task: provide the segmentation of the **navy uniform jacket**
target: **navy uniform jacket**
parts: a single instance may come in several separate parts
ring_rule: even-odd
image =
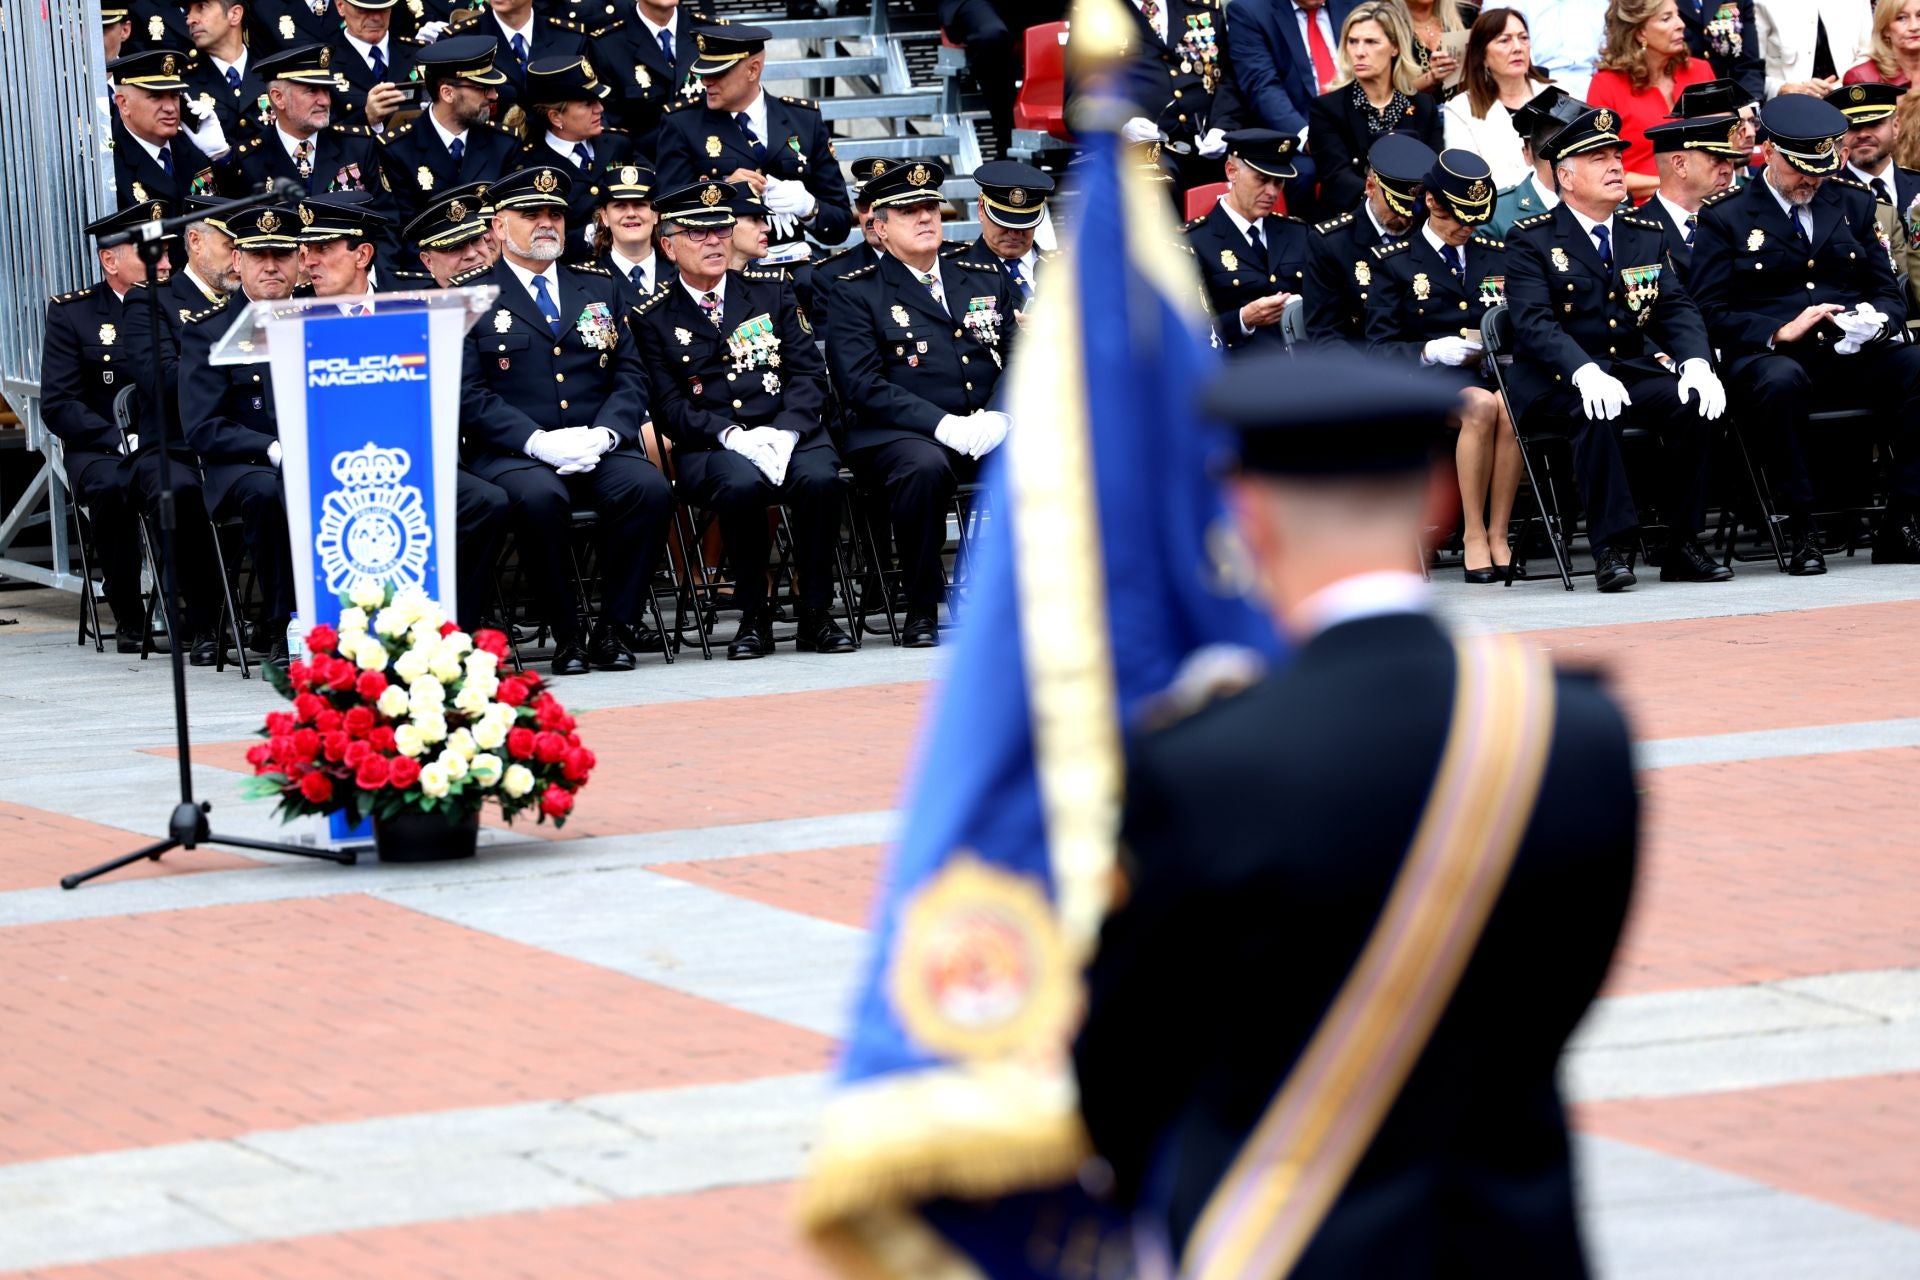
[[[1441,337],[1470,335],[1477,338],[1493,292],[1487,282],[1504,289],[1506,246],[1499,240],[1478,232],[1462,248],[1466,279],[1456,277],[1418,227],[1404,240],[1372,250],[1374,279],[1366,309],[1366,337],[1371,348],[1418,361],[1427,341]]]
[[[1285,671],[1133,744],[1122,841],[1131,856],[1129,894],[1105,927],[1089,977],[1089,1010],[1075,1049],[1084,1112],[1095,1146],[1111,1164],[1123,1199],[1145,1198],[1169,1216],[1175,1248],[1181,1249],[1206,1199],[1295,1062],[1367,939],[1412,839],[1448,729],[1456,666],[1446,637],[1429,617],[1402,613],[1353,620],[1311,639]],[[1536,806],[1504,888],[1451,1002],[1374,1140],[1291,1276],[1296,1280],[1360,1277],[1580,1277],[1585,1275],[1555,1060],[1601,983],[1622,924],[1633,878],[1638,815],[1626,729],[1618,709],[1591,678],[1558,676],[1554,732]]]
[[[1245,304],[1279,291],[1305,294],[1312,239],[1304,221],[1286,215],[1270,214],[1259,224],[1266,243],[1266,258],[1263,263],[1219,203],[1203,217],[1184,224],[1199,269],[1217,334],[1226,348],[1284,349],[1280,324],[1258,327],[1250,334],[1243,332],[1238,312]]]
[[[832,285],[860,268],[876,264],[878,260],[887,256],[883,250],[877,250],[866,244],[863,237],[861,242],[833,254],[816,264],[799,278],[800,304],[818,333],[824,334],[827,330],[827,313],[831,301]]]
[[[267,85],[253,70],[254,56],[250,53],[238,86],[231,85],[210,57],[197,60],[182,77],[190,84],[189,98],[197,99],[204,95],[211,98],[223,131],[230,145],[236,145],[262,130],[272,128],[272,111],[267,99]],[[189,117],[183,115],[183,123],[189,122]]]
[[[124,335],[125,306],[104,280],[88,288],[51,298],[47,304],[41,375],[41,409],[48,429],[64,443],[70,480],[78,475],[74,463],[85,463],[85,454],[118,454],[122,441],[112,410],[116,395],[127,385],[135,385],[140,362],[133,357]]]
[[[1756,30],[1752,0],[1677,0],[1677,9],[1686,26],[1686,36],[1691,54],[1708,59],[1716,77],[1735,80],[1756,103],[1766,100],[1766,67]]]
[[[177,269],[161,284],[158,297],[161,326],[157,339],[150,326],[145,299],[145,282],[136,283],[126,296],[123,329],[130,350],[144,353],[137,376],[141,391],[140,430],[150,433],[157,430],[157,397],[164,397],[169,405],[177,405],[180,335],[185,322],[197,313],[225,304],[227,295],[216,292],[210,296],[191,280],[184,269]],[[184,429],[177,419],[172,426],[175,440],[184,443]]]
[[[494,284],[501,290],[492,310],[468,331],[463,358],[461,409],[463,452],[470,470],[489,481],[523,468],[547,466],[526,454],[525,446],[534,431],[583,426],[611,428],[620,438],[619,451],[639,454],[639,427],[649,419],[645,377],[634,341],[624,325],[624,301],[611,275],[594,266],[559,264],[555,271],[562,328],[557,336],[504,258],[492,267],[454,278],[451,285]]]
[[[379,147],[366,127],[347,125],[326,126],[311,137],[314,145],[310,176],[303,179],[294,160],[281,141],[277,128],[271,122],[264,132],[235,146],[231,156],[245,191],[265,191],[271,179],[284,178],[301,183],[310,194],[360,190],[371,192],[371,207],[390,216],[393,211],[389,184],[384,181],[379,160]]]
[[[616,10],[626,16],[614,17],[615,7],[609,3],[607,15],[593,15],[589,7],[585,17],[597,55],[618,95],[607,106],[623,128],[637,139],[648,139],[671,103],[702,101],[705,91],[690,69],[699,56],[692,28],[705,17],[690,4],[679,5],[673,27],[674,61],[670,65],[656,39],[634,13],[632,3],[621,3]]]
[[[456,164],[424,110],[419,117],[386,131],[380,138],[382,170],[397,202],[409,219],[446,189],[472,182],[489,182],[511,171],[521,144],[518,138],[491,124],[480,124],[469,128],[460,162]]]
[[[335,6],[327,3],[318,14],[305,0],[255,0],[247,5],[247,23],[250,34],[249,46],[255,56],[267,56],[279,51],[311,43],[327,43],[343,26]]]
[[[271,465],[268,449],[278,438],[270,370],[266,363],[215,366],[208,359],[212,347],[227,334],[249,301],[243,293],[232,296],[229,302],[192,314],[181,328],[178,380],[179,421],[188,443],[200,456],[205,468],[204,498],[209,512],[217,511],[231,485],[251,468]]]
[[[1652,353],[1662,351],[1676,362],[1712,356],[1704,322],[1685,285],[1663,269],[1651,299],[1631,299],[1622,272],[1663,264],[1664,237],[1658,224],[1631,214],[1616,214],[1612,222],[1613,271],[1603,271],[1596,246],[1564,203],[1551,212],[1518,221],[1507,239],[1507,290],[1514,330],[1515,356],[1508,382],[1515,419],[1523,419],[1531,403],[1558,386],[1571,387],[1571,374],[1590,361],[1617,377],[1621,367],[1661,373]]]
[[[601,134],[587,142],[592,154],[591,165],[581,165],[575,157],[555,151],[543,134],[533,141],[522,144],[511,161],[509,171],[535,166],[550,165],[566,173],[571,183],[566,214],[564,259],[569,262],[591,262],[596,256],[587,232],[593,228],[595,207],[599,202],[601,187],[608,179],[608,170],[635,163],[635,149],[632,138],[618,130],[606,127]]]
[[[1309,108],[1309,149],[1319,176],[1321,208],[1349,208],[1363,197],[1368,168],[1368,153],[1377,136],[1371,133],[1365,113],[1351,102],[1354,88],[1350,83],[1315,98]],[[1417,93],[1410,96],[1410,104],[1392,131],[1415,137],[1437,153],[1445,147],[1443,122],[1439,107],[1429,94]]]
[[[829,285],[827,351],[836,390],[851,410],[847,433],[849,449],[862,449],[917,436],[930,438],[944,415],[962,416],[991,407],[1000,374],[1015,341],[1017,292],[1003,272],[954,259],[940,260],[941,282],[949,310],[941,307],[908,267],[890,255]]]
[[[1371,290],[1374,263],[1371,250],[1382,243],[1363,201],[1358,210],[1315,224],[1309,242],[1310,257],[1305,280],[1305,319],[1309,345],[1347,344],[1358,347],[1365,343],[1366,309]]]
[[[527,106],[525,72],[499,22],[490,11],[484,10],[477,21],[458,30],[461,35],[488,35],[496,40],[494,67],[507,77],[507,82],[499,86],[496,119],[504,119],[509,109],[516,105]],[[587,56],[598,73],[599,64],[585,31],[577,24],[560,17],[543,15],[537,7],[532,18],[528,62],[553,57]]]
[[[1849,308],[1864,300],[1890,317],[1890,331],[1905,324],[1906,307],[1875,226],[1875,201],[1867,190],[1850,179],[1835,177],[1823,181],[1810,206],[1813,222],[1812,249],[1800,241],[1764,178],[1736,191],[1718,193],[1702,205],[1689,281],[1715,343],[1726,360],[1766,351],[1771,334],[1813,304],[1834,302]],[[1826,341],[1817,331],[1810,340]]]
[[[1642,218],[1659,224],[1663,235],[1663,245],[1669,264],[1675,269],[1683,283],[1687,281],[1692,262],[1693,250],[1686,242],[1684,229],[1675,223],[1664,204],[1657,198],[1650,198],[1635,211]]]
[[[733,424],[749,428],[768,426],[798,433],[797,451],[831,446],[821,420],[827,397],[826,369],[810,327],[800,314],[793,286],[786,273],[749,270],[727,273],[721,327],[716,329],[679,280],[666,284],[631,313],[629,320],[645,365],[656,426],[681,450],[722,449],[720,435]],[[765,349],[751,369],[738,370],[727,339],[742,326],[763,318],[771,322],[777,344]]]
[[[415,103],[424,106],[425,85],[413,79],[416,56],[423,46],[411,38],[390,32],[385,56],[388,64],[384,75],[376,80],[370,65],[350,42],[342,28],[327,42],[333,53],[329,66],[337,79],[345,77],[347,88],[335,88],[332,94],[333,114],[331,118],[334,124],[366,125],[365,107],[368,93],[377,82],[413,87],[421,96]]]
[[[122,56],[153,49],[171,49],[192,58],[200,57],[186,23],[185,7],[170,0],[131,0],[128,9],[132,30],[121,51]]]
[[[828,129],[817,108],[805,99],[765,95],[767,136],[761,139],[766,151],[764,165],[756,160],[747,137],[732,115],[707,108],[703,101],[668,111],[660,123],[655,140],[656,191],[673,191],[710,178],[723,179],[738,169],[759,170],[769,177],[802,181],[818,203],[813,222],[802,227],[795,240],[810,234],[823,245],[838,246],[856,226],[850,200]]]
[[[982,237],[974,240],[949,244],[942,249],[942,260],[955,257],[1004,272],[1007,270],[1007,260],[1001,258],[988,246]],[[1052,265],[1059,254],[1036,250],[1031,267],[1023,267],[1029,285],[1037,297],[1041,278],[1050,273]],[[1017,284],[1015,290],[1016,296],[1021,296]]]
[[[112,122],[114,168],[117,204],[121,208],[151,200],[164,200],[177,210],[186,194],[213,194],[231,191],[234,178],[233,151],[217,167],[192,142],[183,131],[176,134],[169,144],[173,173],[170,177],[160,164],[128,130],[116,112]]]
[[[1243,108],[1229,63],[1227,27],[1229,7],[1225,0],[1167,0],[1167,38],[1164,42],[1134,4],[1125,6],[1133,25],[1129,59],[1122,72],[1123,96],[1140,107],[1139,114],[1159,124],[1172,140],[1189,141],[1207,126],[1230,130],[1236,127]],[[1192,57],[1197,46],[1214,50],[1216,76],[1212,96],[1205,92],[1202,65]],[[1190,42],[1189,31],[1199,38]]]
[[[594,258],[594,265],[606,270],[620,286],[624,301],[628,308],[637,307],[658,290],[660,286],[677,279],[677,268],[664,254],[656,251],[653,262],[651,288],[643,290],[617,267],[609,251]]]

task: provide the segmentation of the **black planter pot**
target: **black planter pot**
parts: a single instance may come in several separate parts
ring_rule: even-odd
[[[463,859],[475,856],[479,821],[478,812],[453,820],[442,814],[409,811],[393,817],[374,817],[374,833],[377,856],[384,862],[413,863]]]

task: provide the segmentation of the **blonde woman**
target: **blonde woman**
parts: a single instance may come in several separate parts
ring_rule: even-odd
[[[1446,89],[1443,84],[1459,67],[1459,62],[1443,48],[1445,35],[1469,30],[1478,18],[1480,6],[1468,0],[1399,0],[1402,16],[1412,37],[1410,53],[1417,68],[1415,87],[1442,102],[1449,100],[1461,88]]]
[[[1911,85],[1920,73],[1920,0],[1878,0],[1874,8],[1872,48],[1869,58],[1848,70],[1843,78],[1845,84],[1868,83],[1885,83],[1905,87]]]
[[[1341,212],[1356,206],[1365,190],[1367,154],[1374,142],[1387,133],[1407,133],[1437,152],[1444,146],[1444,128],[1435,98],[1416,89],[1418,66],[1408,54],[1413,41],[1396,4],[1376,3],[1358,6],[1342,23],[1339,52],[1344,78],[1339,85],[1310,103],[1308,146],[1320,176],[1322,208]]]
[[[1618,118],[1615,131],[1626,144],[1624,158],[1628,196],[1637,203],[1659,188],[1659,180],[1646,128],[1665,122],[1681,90],[1716,78],[1709,61],[1690,55],[1686,27],[1674,0],[1613,0],[1607,15],[1607,36],[1601,63],[1589,87],[1588,100],[1592,106],[1610,108]]]

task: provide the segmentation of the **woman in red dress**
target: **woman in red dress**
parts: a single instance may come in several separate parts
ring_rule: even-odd
[[[1706,59],[1690,57],[1686,39],[1686,27],[1674,0],[1612,0],[1606,18],[1607,43],[1586,97],[1593,106],[1610,108],[1620,119],[1616,130],[1627,146],[1624,157],[1628,195],[1637,204],[1659,187],[1652,146],[1644,132],[1667,118],[1678,95],[1684,88],[1716,78]]]
[[[1871,57],[1846,72],[1842,83],[1884,83],[1909,87],[1920,70],[1920,0],[1878,0],[1874,12],[1874,31]]]

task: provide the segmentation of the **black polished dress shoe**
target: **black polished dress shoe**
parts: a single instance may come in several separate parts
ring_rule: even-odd
[[[286,670],[289,664],[289,652],[285,639],[282,638],[271,642],[264,658],[264,664]]]
[[[591,669],[587,648],[577,640],[558,641],[551,664],[552,675],[565,676],[585,674]]]
[[[116,651],[121,654],[139,654],[142,650],[142,643],[145,633],[138,624],[116,625],[114,637]],[[151,639],[150,651],[157,654],[166,654],[171,652],[169,638],[163,634],[155,634]]]
[[[632,624],[614,623],[616,635],[627,650],[632,653],[665,652],[665,639],[661,633],[644,624]]]
[[[1596,554],[1595,576],[1597,589],[1603,593],[1618,592],[1634,586],[1636,582],[1635,576],[1620,553],[1609,547],[1603,547]]]
[[[1812,576],[1824,574],[1826,570],[1824,556],[1815,538],[1809,534],[1802,534],[1794,540],[1786,557],[1787,573],[1796,576]]]
[[[189,654],[189,665],[200,667],[215,665],[220,655],[221,640],[213,634],[201,634],[194,638]]]
[[[770,621],[764,613],[750,611],[744,615],[733,639],[727,646],[726,654],[727,660],[751,660],[767,657],[773,649]]]
[[[1896,563],[1920,563],[1920,524],[1916,524],[1916,517],[1909,515],[1897,517],[1889,514],[1875,531],[1871,559],[1873,564]]]
[[[1713,560],[1696,540],[1689,540],[1669,545],[1660,570],[1660,580],[1664,582],[1684,582],[1707,583],[1731,580],[1733,574],[1730,568]]]
[[[604,671],[631,671],[636,665],[635,656],[625,643],[625,628],[604,619],[593,627],[587,650],[588,661],[594,669]]]
[[[839,625],[830,612],[823,611],[815,615],[803,611],[799,619],[797,646],[799,650],[830,654],[848,653],[856,650],[855,642]]]
[[[1465,582],[1469,584],[1481,585],[1498,583],[1504,580],[1505,574],[1500,568],[1491,566],[1483,568],[1467,568],[1463,566],[1463,574]]]
[[[933,613],[911,614],[906,618],[901,635],[901,647],[916,648],[937,647],[939,642],[937,624]]]

